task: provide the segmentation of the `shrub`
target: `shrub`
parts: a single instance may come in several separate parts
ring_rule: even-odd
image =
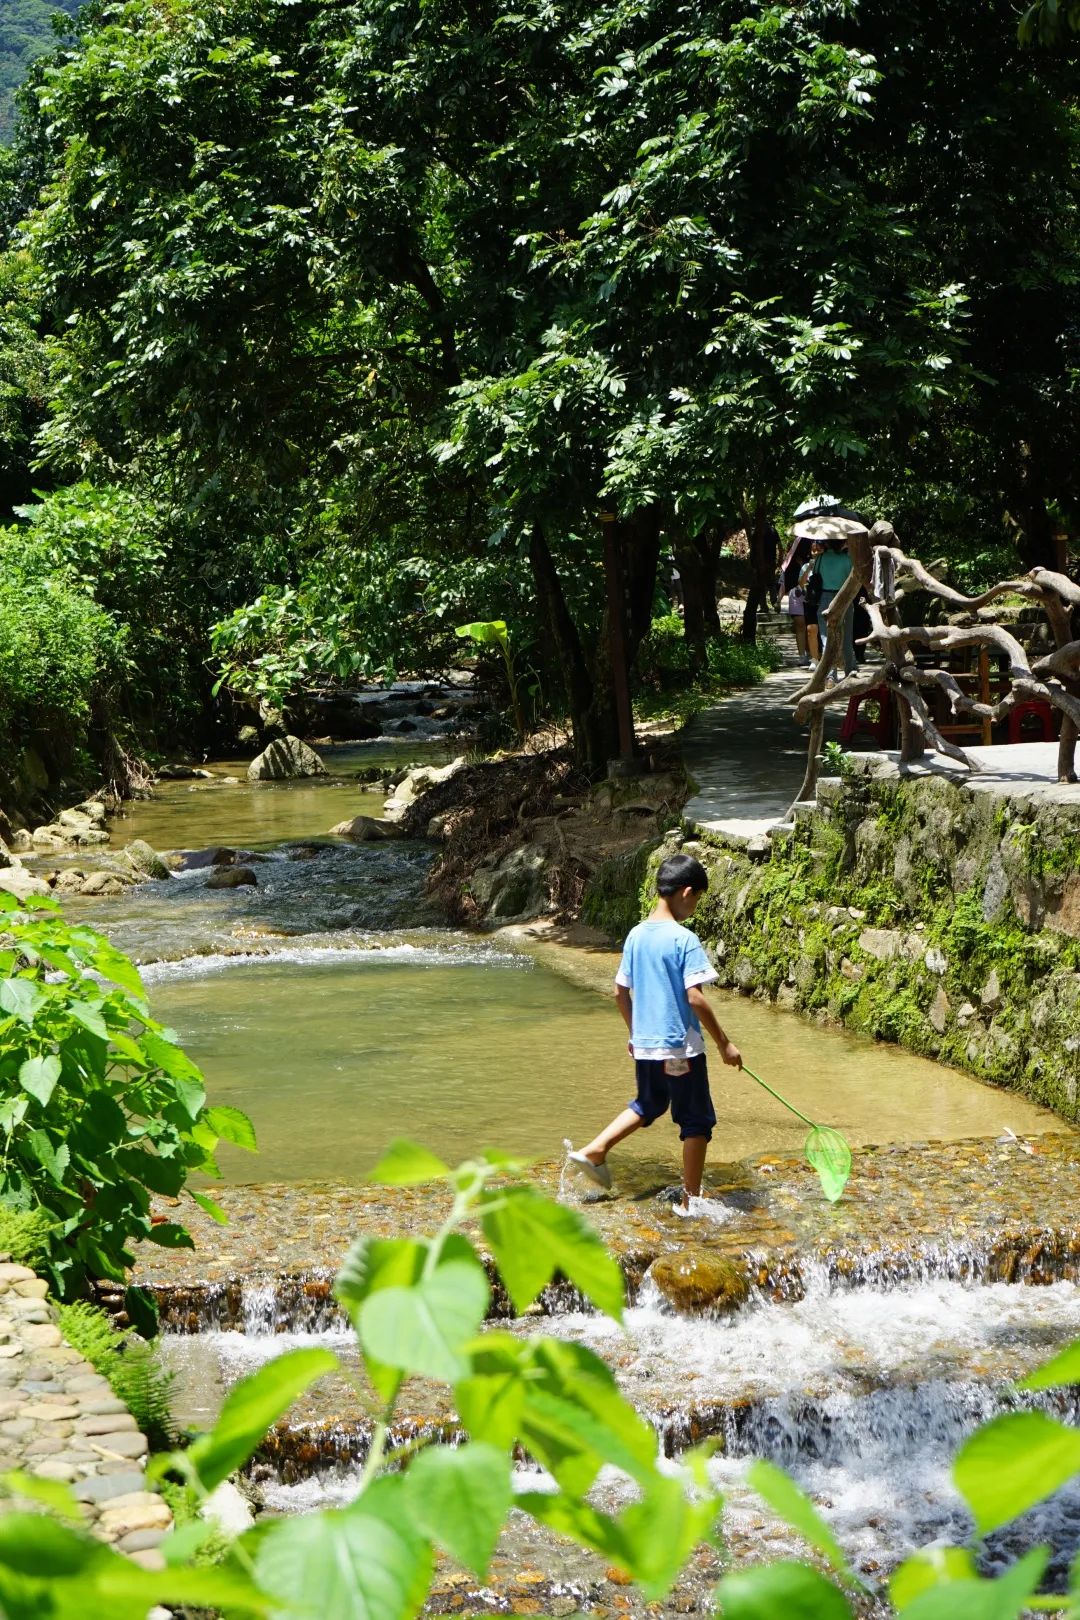
[[[213,1155],[219,1138],[253,1150],[254,1136],[248,1119],[233,1108],[208,1108],[200,1072],[175,1043],[175,1035],[151,1018],[134,964],[90,928],[66,925],[53,901],[35,899],[21,908],[12,896],[0,892],[0,909],[5,930],[0,954],[0,1130],[4,1139],[0,1178],[0,1203],[48,1221],[42,1269],[57,1294],[68,1300],[83,1290],[88,1275],[123,1281],[133,1260],[129,1245],[138,1238],[173,1247],[192,1245],[182,1224],[151,1222],[151,1195],[179,1196],[191,1171],[218,1174]],[[143,1327],[154,1320],[150,1303],[136,1290],[128,1289],[128,1311]],[[194,1191],[190,1196],[216,1218],[225,1219],[211,1199]]]
[[[684,636],[682,619],[675,612],[653,619],[648,635],[642,641],[637,660],[638,678],[643,685],[659,691],[670,690],[690,683],[695,679],[691,672],[690,651]],[[752,643],[744,642],[741,638],[722,633],[709,638],[706,642],[708,677],[715,684],[729,686],[754,685],[767,673],[780,667],[780,654],[769,640]]]
[[[175,1438],[175,1426],[170,1405],[174,1375],[162,1366],[155,1347],[133,1334],[126,1334],[117,1328],[105,1312],[83,1301],[59,1306],[59,1325],[68,1343],[82,1355],[99,1374],[106,1378],[117,1397],[123,1401],[152,1446],[159,1449],[172,1443]]]

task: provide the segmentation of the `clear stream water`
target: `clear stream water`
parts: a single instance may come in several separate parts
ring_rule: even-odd
[[[205,871],[141,887],[113,901],[72,903],[141,961],[155,1014],[174,1026],[205,1071],[213,1099],[246,1109],[260,1134],[259,1157],[222,1153],[227,1177],[252,1181],[359,1178],[392,1135],[411,1134],[452,1157],[488,1144],[553,1158],[565,1137],[582,1140],[626,1101],[633,1081],[614,1007],[593,988],[611,983],[613,953],[530,950],[447,930],[422,893],[430,848],[401,842],[347,846],[326,837],[332,824],[354,813],[379,814],[382,800],[353,779],[363,766],[446,755],[409,739],[338,751],[326,782],[248,786],[240,764],[215,766],[212,781],[168,784],[114,831],[114,844],[139,835],[161,849],[227,845],[259,853],[257,889],[207,891]],[[1080,1332],[1080,1288],[1065,1282],[1044,1289],[925,1280],[889,1290],[833,1287],[821,1277],[797,1304],[753,1303],[728,1322],[673,1317],[647,1283],[624,1334],[594,1316],[548,1317],[543,1329],[588,1342],[611,1361],[628,1393],[656,1422],[676,1458],[692,1411],[710,1409],[726,1447],[711,1468],[728,1495],[733,1544],[752,1553],[780,1534],[741,1483],[749,1455],[768,1455],[794,1470],[868,1574],[886,1568],[912,1546],[968,1530],[947,1464],[963,1434],[1011,1400],[1009,1381]],[[934,1064],[736,997],[721,998],[720,1015],[750,1061],[810,1115],[838,1125],[854,1143],[1036,1132],[1059,1125],[1052,1115]],[[167,1342],[180,1377],[182,1415],[204,1423],[231,1380],[299,1339],[262,1318],[253,1296],[247,1334],[208,1332]],[[804,1130],[746,1080],[716,1067],[717,1155],[726,1160],[766,1150],[799,1151]],[[349,1496],[356,1474],[337,1467],[288,1485],[272,1478],[262,1486],[268,1507],[291,1510]],[[987,1554],[992,1563],[1043,1532],[1068,1549],[1080,1535],[1080,1496],[1067,1493]],[[576,1566],[568,1553],[545,1552],[521,1521],[507,1541],[509,1562],[553,1557],[567,1579]],[[675,1135],[662,1122],[622,1151],[678,1156]],[[626,1483],[605,1477],[598,1496],[615,1501]],[[337,1332],[302,1341],[346,1343]]]

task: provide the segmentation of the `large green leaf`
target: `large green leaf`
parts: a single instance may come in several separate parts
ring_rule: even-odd
[[[14,1495],[39,1503],[54,1512],[78,1524],[83,1522],[82,1512],[70,1486],[62,1482],[41,1477],[19,1470],[12,1470],[0,1476],[0,1487]]]
[[[1080,1382],[1080,1339],[1020,1380],[1018,1385],[1020,1389],[1031,1391],[1072,1384]]]
[[[61,1061],[54,1055],[31,1057],[20,1065],[19,1082],[23,1089],[36,1099],[43,1106],[47,1106],[61,1076]]]
[[[410,1285],[385,1288],[373,1293],[360,1308],[357,1325],[363,1351],[383,1365],[452,1383],[466,1374],[470,1368],[461,1348],[474,1336],[484,1319],[490,1300],[490,1285],[479,1261],[457,1258],[442,1262],[433,1273]]]
[[[598,1234],[578,1212],[559,1204],[529,1187],[512,1187],[492,1192],[482,1208],[483,1231],[515,1307],[520,1312],[528,1307],[557,1273],[561,1273],[601,1310],[621,1321],[624,1301],[624,1285],[620,1268],[605,1248]]]
[[[39,986],[29,979],[17,977],[0,981],[0,1008],[28,1026],[32,1025],[36,1014],[45,1000],[44,994]]]
[[[810,1545],[823,1555],[835,1571],[847,1581],[857,1584],[848,1560],[831,1529],[805,1494],[783,1470],[766,1460],[758,1460],[751,1466],[747,1477],[750,1485],[787,1524],[798,1531]]]
[[[397,1477],[378,1480],[348,1509],[276,1520],[255,1539],[255,1571],[260,1584],[288,1605],[274,1609],[274,1616],[301,1616],[323,1620],[411,1620],[426,1599],[432,1569],[430,1546],[412,1524],[403,1499],[404,1481]]]
[[[1011,1521],[1060,1488],[1080,1471],[1080,1431],[1060,1423],[1039,1411],[1005,1414],[979,1429],[962,1447],[953,1464],[953,1480],[972,1511],[977,1531],[981,1536]]]
[[[429,1539],[483,1580],[513,1498],[510,1463],[506,1453],[484,1443],[456,1447],[430,1446],[411,1462],[405,1476],[405,1502],[414,1524]]]
[[[923,1588],[906,1602],[900,1611],[905,1620],[1016,1620],[1028,1610],[1030,1600],[1041,1582],[1048,1560],[1048,1550],[1037,1546],[996,1580],[960,1577]]]
[[[389,1147],[366,1178],[373,1183],[395,1186],[405,1186],[445,1179],[450,1173],[449,1167],[426,1147],[404,1139],[396,1139]]]
[[[206,1490],[211,1490],[248,1461],[270,1428],[311,1384],[339,1367],[338,1357],[325,1349],[299,1349],[282,1354],[236,1385],[227,1396],[213,1430],[195,1440],[185,1454]]]
[[[851,1620],[852,1612],[846,1598],[831,1581],[810,1566],[787,1561],[739,1570],[720,1579],[717,1590],[723,1620]]]
[[[889,1592],[893,1605],[901,1611],[923,1592],[937,1586],[963,1580],[974,1580],[977,1575],[973,1554],[966,1548],[932,1546],[920,1550],[898,1567],[890,1579]]]
[[[493,621],[474,621],[467,624],[455,627],[455,633],[458,637],[471,640],[481,645],[497,645],[505,647],[508,640],[507,626],[503,620]]]
[[[369,1297],[381,1289],[412,1286],[422,1274],[430,1248],[426,1242],[403,1239],[360,1238],[353,1243],[346,1255],[334,1285],[335,1295],[349,1314],[354,1326],[358,1327],[360,1310]],[[403,1377],[402,1370],[381,1363],[368,1347],[363,1346],[366,1370],[373,1385],[386,1402],[394,1399]]]
[[[255,1130],[249,1117],[238,1109],[227,1106],[215,1106],[206,1110],[204,1117],[206,1123],[218,1138],[243,1149],[253,1152],[257,1151],[257,1142]]]

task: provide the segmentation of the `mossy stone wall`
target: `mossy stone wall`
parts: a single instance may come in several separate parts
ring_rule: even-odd
[[[678,846],[697,855],[710,872],[710,891],[697,910],[695,927],[715,959],[721,984],[937,1057],[1080,1121],[1080,806],[997,796],[939,778],[901,779],[856,759],[851,775],[822,782],[816,804],[762,854],[683,834],[671,835],[650,857],[638,905],[648,908],[657,862]]]

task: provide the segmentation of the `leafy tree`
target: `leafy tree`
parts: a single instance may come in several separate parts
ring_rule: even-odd
[[[65,925],[54,902],[42,899],[21,907],[11,895],[0,893],[5,936],[0,961],[0,1126],[4,1140],[0,1199],[18,1211],[41,1212],[49,1222],[45,1275],[61,1298],[73,1298],[92,1276],[125,1282],[134,1258],[128,1245],[140,1238],[168,1246],[191,1246],[182,1225],[152,1221],[151,1194],[180,1195],[192,1170],[217,1174],[213,1156],[219,1138],[254,1149],[254,1135],[247,1119],[235,1109],[208,1107],[200,1072],[149,1013],[138,972],[126,957],[90,928]],[[130,1308],[146,1321],[146,1303],[129,1289]],[[206,1194],[190,1195],[213,1215],[221,1214]]]
[[[4,8],[0,20],[0,146],[11,139],[15,122],[17,93],[34,59],[50,50],[56,43],[54,20],[63,28],[78,10],[83,0],[4,0]]]

